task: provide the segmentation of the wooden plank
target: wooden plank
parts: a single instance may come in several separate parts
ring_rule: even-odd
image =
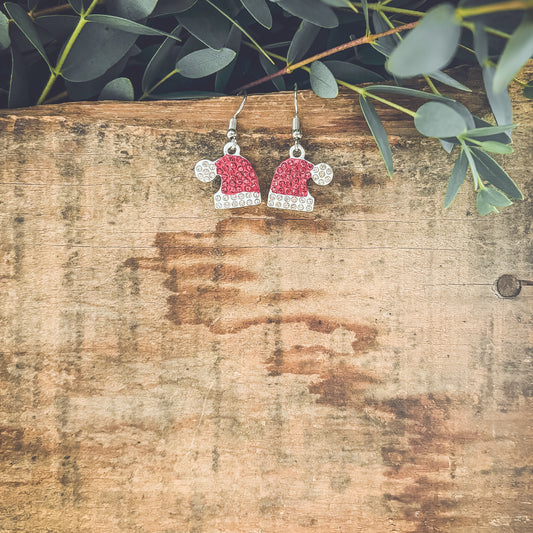
[[[517,298],[501,299],[494,285],[503,273],[533,281],[531,262],[532,106],[514,90],[516,154],[500,160],[522,188],[527,199],[493,216],[477,216],[470,186],[464,187],[452,209],[441,209],[452,161],[434,141],[420,138],[409,119],[390,109],[379,108],[392,142],[397,174],[389,181],[352,93],[327,102],[303,91],[299,106],[308,160],[329,163],[336,173],[332,185],[311,190],[316,200],[313,214],[286,212],[262,206],[233,211],[214,211],[211,198],[218,185],[201,183],[192,175],[195,162],[221,154],[228,121],[240,102],[234,97],[192,102],[118,103],[73,103],[0,112],[0,249],[0,531],[213,532],[322,532],[531,531],[531,362],[531,287],[525,285]],[[252,95],[239,118],[239,144],[257,171],[264,199],[277,164],[289,154],[292,112],[291,94]],[[487,118],[488,108],[477,92],[478,74],[469,69],[462,78],[475,92],[459,96],[472,110]],[[531,79],[531,63],[521,77]]]

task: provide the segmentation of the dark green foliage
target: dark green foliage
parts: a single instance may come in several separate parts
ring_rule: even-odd
[[[421,135],[437,138],[448,153],[459,151],[446,194],[445,207],[450,205],[471,169],[479,212],[487,215],[523,196],[514,182],[489,154],[511,154],[512,110],[508,87],[521,67],[533,54],[533,11],[510,1],[508,11],[504,0],[461,0],[457,5],[436,0],[391,0],[383,3],[343,0],[13,0],[0,5],[0,107],[20,107],[57,101],[90,99],[141,100],[204,98],[239,92],[244,85],[261,92],[291,89],[297,81],[299,88],[312,88],[319,97],[335,98],[341,85],[359,94],[360,108],[383,158],[388,175],[393,175],[393,160],[387,134],[374,105],[389,106],[412,116]],[[466,106],[440,92],[452,88],[467,92],[471,89],[441,69],[466,62],[480,63],[486,92],[497,126],[471,115]],[[422,75],[428,82],[427,92],[404,87],[404,79]],[[366,36],[372,36],[368,43],[336,52],[335,47]],[[533,98],[533,82],[523,82],[523,97]],[[415,29],[400,31],[405,24],[420,20]],[[367,87],[360,86],[368,82],[381,83]],[[372,38],[390,30],[390,35]]]

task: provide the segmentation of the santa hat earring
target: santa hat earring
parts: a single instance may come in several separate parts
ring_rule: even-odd
[[[314,198],[308,193],[307,183],[310,178],[319,185],[326,185],[330,183],[333,177],[333,172],[330,166],[324,163],[314,165],[305,159],[305,151],[299,142],[302,137],[300,129],[300,120],[298,116],[297,87],[295,83],[294,95],[295,113],[292,135],[295,143],[289,151],[290,157],[277,166],[271,185],[268,198],[268,207],[311,212],[314,206]]]
[[[229,123],[228,135],[229,141],[224,147],[224,156],[214,162],[206,159],[199,161],[195,166],[195,175],[200,181],[207,182],[212,181],[217,175],[221,177],[221,186],[219,190],[214,196],[214,203],[216,209],[245,207],[260,204],[261,198],[258,179],[249,161],[240,155],[240,148],[236,140],[237,116],[243,108],[247,98],[246,94],[239,108]]]

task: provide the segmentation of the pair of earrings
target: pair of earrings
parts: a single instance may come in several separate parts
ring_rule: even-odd
[[[237,116],[243,108],[247,98],[246,94],[240,106],[230,122],[227,136],[230,140],[224,147],[224,156],[214,162],[206,159],[199,161],[195,167],[196,177],[203,182],[210,182],[217,176],[221,176],[221,187],[214,197],[215,209],[236,208],[261,204],[261,196],[258,179],[249,161],[240,155],[240,149],[236,139]],[[300,142],[302,136],[298,114],[297,91],[295,86],[294,96],[295,114],[293,120],[292,135],[294,143],[289,152],[290,157],[282,162],[276,169],[270,188],[267,205],[273,208],[312,212],[314,205],[314,199],[308,192],[307,183],[310,178],[319,185],[328,185],[334,176],[330,166],[324,163],[314,165],[305,159],[305,151]]]

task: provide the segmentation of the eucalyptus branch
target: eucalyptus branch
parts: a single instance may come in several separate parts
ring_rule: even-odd
[[[48,95],[58,77],[60,76],[62,67],[76,40],[80,34],[87,21],[86,17],[91,13],[100,1],[101,0],[93,0],[87,9],[80,14],[80,18],[74,30],[66,44],[57,61],[56,67],[52,70],[48,81],[37,101],[37,106],[43,103]]]
[[[379,34],[375,34],[359,38],[344,44],[325,51],[292,65],[288,65],[282,69],[276,72],[249,83],[236,89],[233,93],[237,93],[271,80],[282,75],[289,74],[295,70],[315,61],[334,54],[338,52],[364,44],[370,43],[379,38],[397,33],[414,27],[419,23],[416,21],[411,23],[400,26]],[[274,57],[271,53],[266,52],[269,56]],[[283,57],[282,60],[287,61]]]

